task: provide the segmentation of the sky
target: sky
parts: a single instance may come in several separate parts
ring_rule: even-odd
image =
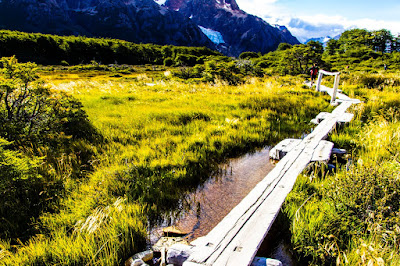
[[[329,1],[307,0],[236,0],[240,8],[248,13],[255,15],[262,18],[270,24],[277,24],[286,26],[294,36],[298,38],[300,42],[304,42],[309,39],[329,36],[334,37],[340,34],[347,29],[360,28],[370,30],[389,29],[396,37],[400,32],[400,0],[333,0]]]

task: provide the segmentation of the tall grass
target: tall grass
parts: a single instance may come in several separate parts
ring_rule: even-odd
[[[364,100],[364,104],[353,108],[357,118],[347,127],[335,133],[329,138],[337,144],[348,149],[351,155],[347,163],[336,174],[330,175],[323,179],[319,178],[311,180],[307,177],[300,177],[293,191],[289,196],[285,205],[284,211],[291,220],[292,245],[304,262],[313,265],[325,264],[374,265],[399,265],[400,261],[399,251],[400,223],[400,162],[399,158],[400,138],[400,123],[399,119],[400,111],[397,91],[398,87],[394,86],[386,89],[369,89],[360,84],[347,86],[343,89],[355,95],[360,95]]]
[[[92,123],[105,140],[96,146],[88,147],[95,155],[91,163],[92,171],[87,178],[73,179],[66,176],[63,182],[65,191],[52,213],[44,213],[33,224],[39,233],[27,242],[12,246],[8,240],[1,241],[0,264],[69,264],[76,265],[89,264],[120,264],[132,254],[145,247],[147,221],[154,222],[160,213],[175,209],[180,198],[207,178],[219,163],[230,157],[272,144],[288,136],[299,136],[309,129],[308,121],[318,113],[329,107],[329,99],[302,87],[301,82],[294,78],[280,78],[252,79],[242,86],[229,86],[222,83],[211,84],[201,83],[192,84],[179,82],[157,71],[153,72],[121,74],[123,77],[111,77],[103,72],[80,73],[56,70],[43,75],[49,84],[53,84],[53,89],[67,92],[80,100]],[[60,172],[69,173],[64,171],[60,162]]]

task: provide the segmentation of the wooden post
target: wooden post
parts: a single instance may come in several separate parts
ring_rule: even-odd
[[[316,91],[318,91],[319,93],[321,84],[323,72],[321,71],[319,71],[319,73],[316,87]]]
[[[331,104],[335,104],[336,100],[337,92],[339,84],[340,77],[340,73],[337,73],[335,76],[335,78],[333,92],[331,100]]]

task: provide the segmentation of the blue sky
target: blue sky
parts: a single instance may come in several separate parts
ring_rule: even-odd
[[[271,24],[279,24],[287,26],[292,33],[302,42],[311,37],[322,37],[329,36],[334,37],[347,29],[356,28],[364,28],[370,30],[375,30],[384,28],[389,30],[396,35],[400,33],[400,0],[363,0],[333,0],[329,1],[309,0],[300,1],[290,0],[237,0],[239,7],[249,13],[261,17]]]

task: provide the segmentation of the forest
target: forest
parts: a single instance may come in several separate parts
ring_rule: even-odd
[[[386,30],[374,31],[355,29],[344,32],[338,40],[330,40],[326,46],[314,41],[298,45],[281,44],[277,50],[263,55],[246,51],[237,58],[231,58],[206,48],[181,47],[135,44],[118,40],[0,31],[0,243],[0,265],[119,265],[136,252],[144,250],[148,241],[148,229],[164,215],[178,208],[182,197],[202,184],[219,165],[227,159],[275,144],[284,138],[302,135],[312,129],[309,121],[322,111],[332,111],[328,97],[303,84],[309,77],[308,70],[314,62],[322,69],[341,72],[340,89],[349,96],[362,100],[363,104],[351,109],[356,118],[347,126],[331,134],[328,139],[349,152],[346,161],[336,161],[336,172],[314,170],[303,173],[283,206],[279,219],[288,231],[283,237],[291,244],[295,258],[306,265],[348,264],[353,265],[399,265],[400,213],[400,130],[400,48],[399,39]],[[330,86],[334,80],[327,78],[323,82]]]

